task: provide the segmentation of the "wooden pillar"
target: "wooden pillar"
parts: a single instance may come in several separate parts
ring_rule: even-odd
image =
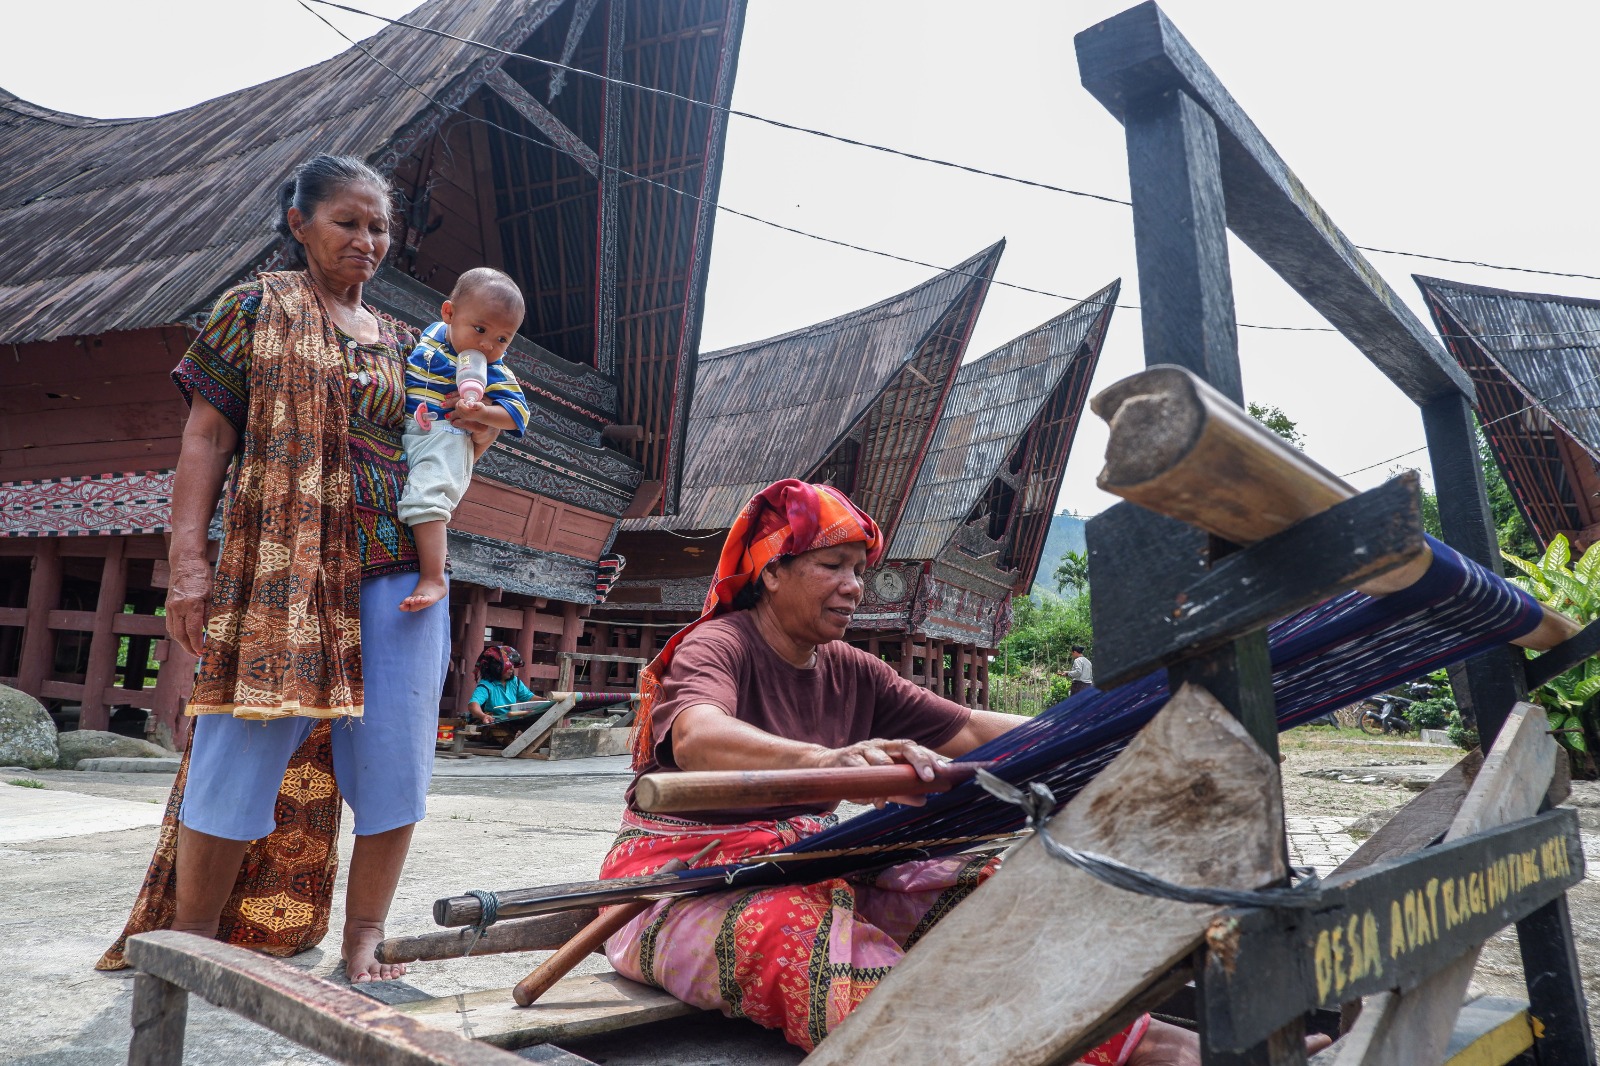
[[[579,605],[572,603],[563,603],[563,626],[559,640],[558,651],[573,652],[577,650],[577,646],[583,630],[583,619],[579,612]]]
[[[182,1066],[187,1013],[188,995],[185,989],[148,973],[137,973],[134,982],[134,993],[131,1012],[133,1029],[128,1056],[129,1066]]]
[[[20,657],[17,688],[37,698],[53,666],[55,643],[54,633],[49,627],[49,614],[59,606],[62,578],[62,568],[59,539],[41,537],[35,548],[27,597],[24,635]]]
[[[902,677],[908,680],[912,679],[913,673],[914,645],[914,635],[908,630],[902,637],[899,670]]]
[[[116,537],[110,540],[103,567],[89,651],[79,723],[79,729],[104,730],[109,727],[109,716],[104,697],[105,690],[112,685],[121,637],[113,632],[113,623],[122,612],[126,596],[127,564],[124,538]]]
[[[943,642],[930,638],[927,643],[928,681],[928,687],[940,695],[945,695],[944,651]]]
[[[158,743],[169,744],[177,751],[186,750],[193,719],[183,713],[193,690],[195,670],[199,660],[171,639],[156,641],[155,652],[160,664],[153,699],[154,734]]]
[[[515,646],[524,664],[520,675],[524,682],[532,686],[532,657],[536,634],[534,627],[536,618],[539,613],[538,608],[530,604],[522,609],[522,626],[517,635]]]
[[[489,590],[472,585],[464,614],[464,628],[461,641],[460,682],[456,696],[456,717],[467,718],[467,710],[476,681],[474,672],[477,661],[486,646],[484,634],[487,623]]]

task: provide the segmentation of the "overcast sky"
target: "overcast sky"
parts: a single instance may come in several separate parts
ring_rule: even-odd
[[[1314,5],[1273,0],[1171,0],[1163,6],[1335,221],[1355,243],[1505,264],[1597,274],[1593,44],[1600,36],[1600,4],[1571,2],[1441,3],[1436,0],[1349,0]],[[750,0],[734,101],[736,108],[907,150],[1083,190],[1127,196],[1122,128],[1078,84],[1072,35],[1128,6],[1120,0]],[[1128,209],[969,175],[733,119],[720,198],[729,206],[806,230],[946,267],[1002,236],[1009,240],[998,279],[1079,298],[1121,275],[1125,304],[1139,301]],[[47,4],[6,4],[7,51],[0,87],[47,107],[105,118],[162,113],[301,68],[348,46],[294,0],[55,0]],[[722,213],[717,222],[703,339],[706,350],[773,335],[868,304],[927,278],[929,270],[800,238]],[[1246,397],[1281,407],[1302,426],[1311,455],[1341,475],[1422,445],[1416,410],[1338,334],[1240,331]],[[1421,317],[1412,271],[1516,289],[1600,297],[1600,283],[1371,255],[1372,262]],[[1231,249],[1240,322],[1319,326],[1326,323],[1237,242]],[[992,288],[969,353],[980,355],[1066,309],[1057,299]],[[1085,414],[1060,503],[1090,515],[1111,502],[1092,485],[1106,439],[1100,421]],[[1117,310],[1094,387],[1101,388],[1144,364],[1137,310]],[[353,5],[394,17],[415,6],[410,0],[352,0]],[[1423,452],[1350,478],[1367,488],[1397,465],[1426,465]],[[356,37],[378,29],[369,18],[327,12]]]

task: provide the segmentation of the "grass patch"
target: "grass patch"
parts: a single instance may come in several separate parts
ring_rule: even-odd
[[[46,788],[44,782],[35,779],[27,778],[10,779],[7,784],[18,787],[40,789]]]

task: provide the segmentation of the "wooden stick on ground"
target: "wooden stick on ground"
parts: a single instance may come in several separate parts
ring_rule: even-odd
[[[643,811],[658,813],[717,810],[808,803],[830,803],[850,799],[943,792],[991,765],[983,762],[949,762],[937,767],[933,781],[923,781],[909,764],[780,770],[668,772],[644,775],[638,782],[634,799]]]
[[[595,919],[513,988],[513,997],[518,1006],[527,1008],[588,955],[600,949],[609,937],[621,930],[627,923],[653,905],[650,900],[613,907]],[[665,863],[657,873],[671,873],[690,868],[721,845],[721,839],[710,841],[687,862],[675,858]]]
[[[1091,400],[1091,409],[1111,426],[1105,465],[1096,482],[1105,491],[1239,545],[1252,545],[1356,495],[1355,489],[1268,430],[1234,403],[1185,369],[1174,366],[1154,366],[1114,384]],[[1579,624],[1547,608],[1541,626],[1513,643],[1546,651],[1579,632]],[[1382,596],[1410,586],[1428,570],[1431,553],[1360,586],[1363,592]]]

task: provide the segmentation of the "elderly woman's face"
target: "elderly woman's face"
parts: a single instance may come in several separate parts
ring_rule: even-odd
[[[867,551],[864,543],[854,542],[802,553],[787,566],[774,566],[766,572],[763,598],[784,631],[793,639],[802,643],[819,644],[843,638],[862,597]]]
[[[359,285],[371,279],[376,272],[390,245],[390,205],[382,191],[367,183],[361,182],[342,186],[315,208],[312,218],[306,220],[296,208],[290,208],[287,219],[291,230],[304,246],[307,260],[316,275],[337,285]]]

